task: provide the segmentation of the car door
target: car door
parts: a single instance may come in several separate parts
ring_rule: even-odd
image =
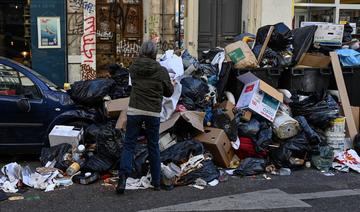
[[[40,91],[38,87],[28,76],[16,69],[17,66],[10,64],[12,63],[5,64],[0,61],[0,148],[22,146],[37,146],[42,145],[46,126],[43,125],[47,115],[47,108]]]

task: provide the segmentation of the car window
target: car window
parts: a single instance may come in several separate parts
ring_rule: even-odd
[[[27,77],[21,73],[10,67],[2,64],[0,64],[0,95],[13,96],[21,96],[26,97],[32,99],[37,99],[41,98],[41,96],[38,90],[36,85]]]

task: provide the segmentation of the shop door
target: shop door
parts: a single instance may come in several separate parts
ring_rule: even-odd
[[[96,42],[97,58],[97,73],[98,77],[102,77],[108,74],[107,73],[108,65],[113,63],[122,64],[125,66],[129,66],[134,58],[138,56],[143,35],[142,28],[143,28],[142,17],[142,0],[96,0],[97,16],[97,38]]]
[[[199,55],[202,51],[219,46],[224,47],[228,44],[234,41],[234,37],[241,33],[241,22],[242,0],[199,0],[199,26],[198,47]]]

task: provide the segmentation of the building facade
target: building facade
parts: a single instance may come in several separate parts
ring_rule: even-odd
[[[194,56],[198,56],[201,51],[218,46],[223,47],[229,43],[233,42],[235,36],[241,33],[247,32],[255,34],[258,28],[264,25],[283,22],[291,28],[299,27],[303,21],[342,23],[349,21],[354,26],[354,33],[360,32],[360,0],[1,0],[0,5],[0,55],[16,60],[31,67],[60,86],[65,82],[72,82],[83,79],[107,76],[107,65],[115,63],[128,66],[134,57],[138,56],[141,43],[149,39],[157,40],[160,53],[170,49],[186,48]]]

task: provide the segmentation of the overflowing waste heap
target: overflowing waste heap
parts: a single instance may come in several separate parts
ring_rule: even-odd
[[[315,26],[308,26],[292,30],[282,23],[261,27],[255,36],[248,33],[237,36],[237,41],[223,48],[214,48],[204,52],[196,59],[186,50],[176,52],[169,50],[160,59],[160,64],[166,68],[171,79],[177,81],[172,97],[163,99],[159,142],[161,153],[162,187],[169,190],[179,185],[192,185],[200,189],[209,184],[213,185],[226,180],[228,175],[248,176],[266,173],[278,175],[290,175],[291,171],[311,166],[325,172],[333,170],[346,171],[350,169],[360,172],[360,159],[358,155],[360,148],[359,137],[355,138],[353,144],[345,130],[346,117],[341,113],[340,100],[332,70],[329,52],[336,50],[344,70],[360,71],[359,41],[352,39],[349,25],[336,25],[330,29],[326,24]],[[59,139],[56,134],[50,135],[50,147],[43,149],[40,158],[43,168],[32,172],[29,167],[23,168],[17,164],[9,164],[0,171],[0,187],[8,192],[16,192],[20,180],[29,187],[52,190],[57,186],[70,185],[71,181],[82,184],[90,184],[101,178],[107,186],[113,186],[116,182],[117,170],[126,128],[126,114],[131,90],[128,69],[113,64],[109,69],[110,78],[75,82],[69,92],[72,98],[76,103],[100,112],[101,120],[80,130],[72,128],[67,130],[76,131],[73,137]],[[134,168],[132,176],[127,180],[127,189],[138,189],[151,187],[150,182],[148,154],[146,146],[146,138],[142,132],[138,139],[135,156],[133,160]],[[357,106],[357,99],[351,94],[355,92],[349,84],[348,89],[350,102]],[[42,176],[43,182],[34,181],[37,176]],[[337,33],[327,33],[334,29]]]

